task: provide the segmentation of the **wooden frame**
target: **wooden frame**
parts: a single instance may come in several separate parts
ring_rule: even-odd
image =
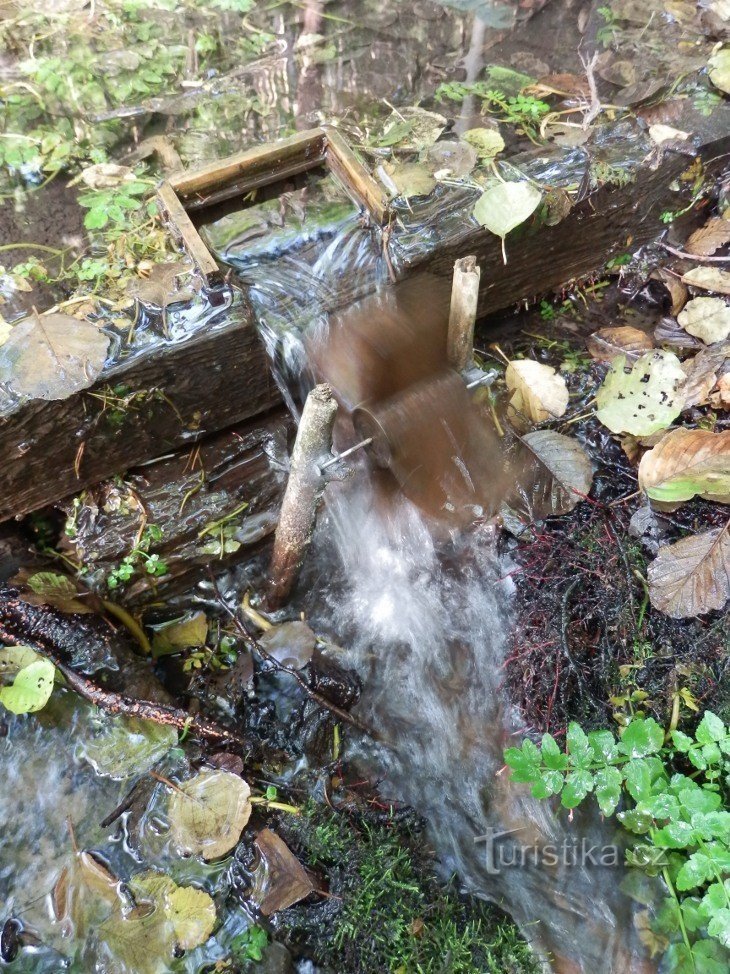
[[[355,199],[369,214],[374,223],[382,227],[387,220],[388,196],[361,163],[340,133],[330,127],[318,127],[269,144],[257,146],[218,161],[202,168],[173,175],[158,188],[158,200],[172,230],[181,241],[208,283],[212,285],[221,279],[221,270],[200,236],[190,217],[189,213],[321,166],[326,166],[343,184]]]

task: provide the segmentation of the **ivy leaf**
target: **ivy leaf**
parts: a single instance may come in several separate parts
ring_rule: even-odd
[[[619,802],[621,793],[622,775],[618,768],[607,767],[596,772],[595,779],[595,794],[601,813],[607,816],[613,814]]]
[[[48,659],[39,659],[24,667],[17,674],[11,686],[7,686],[0,689],[0,701],[8,710],[17,715],[37,712],[43,708],[52,694],[55,674],[55,667]]]
[[[619,740],[618,747],[626,755],[633,758],[637,758],[656,753],[661,749],[664,739],[664,731],[654,718],[634,718],[624,731]]]

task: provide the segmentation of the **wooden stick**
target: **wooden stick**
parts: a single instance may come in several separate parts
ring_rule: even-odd
[[[270,609],[281,605],[291,593],[313,532],[317,507],[324,484],[319,465],[331,451],[332,433],[337,407],[331,388],[326,383],[315,387],[307,397],[292,454],[289,478],[283,500],[274,542],[274,547],[269,575],[269,590],[267,602]]]
[[[480,272],[475,256],[469,256],[455,261],[454,269],[447,343],[447,355],[449,364],[459,372],[467,370],[473,364],[473,353],[474,331],[479,294]]]
[[[209,285],[213,285],[220,282],[223,276],[217,263],[205,245],[198,232],[169,182],[163,182],[158,189],[157,197],[162,209],[168,218],[172,229],[179,235],[188,253],[195,263]]]

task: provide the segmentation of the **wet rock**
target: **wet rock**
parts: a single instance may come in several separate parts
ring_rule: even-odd
[[[257,970],[262,974],[293,974],[294,970],[292,956],[285,946],[275,941],[271,941],[265,950],[261,961],[257,966]]]

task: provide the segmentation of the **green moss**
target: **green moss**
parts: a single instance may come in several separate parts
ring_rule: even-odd
[[[290,909],[285,932],[291,944],[311,955],[315,962],[341,974],[503,974],[526,974],[539,968],[514,924],[502,913],[480,901],[460,896],[453,883],[443,884],[434,875],[433,862],[426,850],[417,820],[392,817],[385,823],[353,818],[310,804],[295,828],[297,833],[288,837],[309,867],[327,876],[331,896],[314,922],[309,908]]]

